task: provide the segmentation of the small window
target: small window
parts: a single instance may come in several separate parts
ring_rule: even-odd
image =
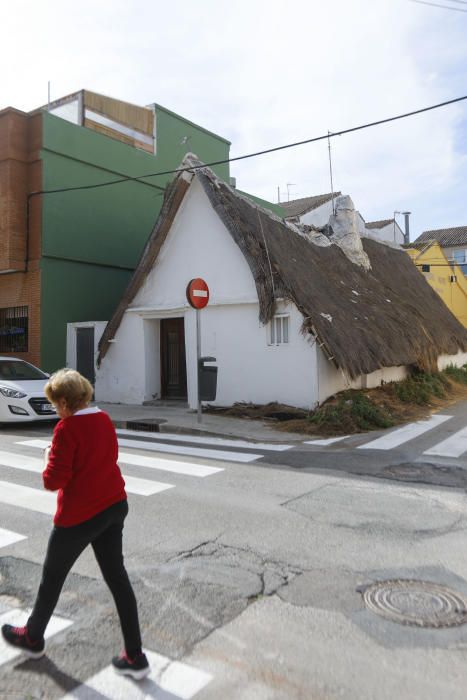
[[[270,345],[280,345],[289,343],[289,316],[285,315],[275,315],[271,321],[270,326]]]
[[[453,251],[453,259],[455,263],[460,264],[465,264],[467,261],[467,250],[463,249],[465,250],[457,250]]]
[[[422,272],[427,273],[431,272],[430,271],[430,265],[428,264],[423,264],[422,267]]]
[[[20,307],[0,308],[0,352],[28,352],[28,306],[22,306]]]

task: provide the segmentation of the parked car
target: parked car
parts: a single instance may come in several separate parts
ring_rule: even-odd
[[[7,356],[0,356],[0,423],[13,422],[49,420],[57,418],[55,410],[44,394],[44,388],[49,375],[33,365],[21,359]]]

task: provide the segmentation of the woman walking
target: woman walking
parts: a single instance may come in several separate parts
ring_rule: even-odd
[[[93,393],[92,384],[75,370],[62,369],[51,376],[45,388],[45,393],[61,419],[56,425],[43,476],[44,487],[48,490],[58,491],[57,508],[45,558],[40,586],[32,613],[24,627],[2,626],[2,634],[7,643],[22,650],[31,658],[39,658],[45,654],[44,633],[55,608],[63,585],[71,567],[90,543],[103,576],[115,600],[124,639],[124,652],[111,660],[116,672],[138,680],[146,676],[150,669],[142,647],[136,599],[124,565],[122,550],[122,533],[128,506],[124,481],[117,463],[118,445],[115,430],[109,416],[98,408],[89,406]]]

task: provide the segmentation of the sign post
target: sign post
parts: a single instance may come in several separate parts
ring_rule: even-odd
[[[207,284],[202,278],[195,278],[190,281],[187,286],[186,293],[187,299],[189,303],[196,311],[197,364],[198,373],[197,390],[198,399],[197,404],[197,422],[202,423],[202,411],[200,393],[199,368],[201,355],[201,325],[200,310],[208,305],[209,297],[209,289]]]

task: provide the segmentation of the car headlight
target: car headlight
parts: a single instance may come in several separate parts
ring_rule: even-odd
[[[3,386],[0,386],[0,393],[4,396],[10,398],[14,398],[18,399],[26,397],[26,393]]]

